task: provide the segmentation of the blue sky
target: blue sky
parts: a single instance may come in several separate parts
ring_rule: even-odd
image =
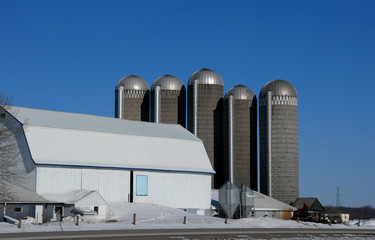
[[[300,196],[306,197],[315,196],[325,205],[336,205],[336,187],[340,187],[341,205],[349,206],[375,205],[375,156],[375,134],[373,96],[375,85],[375,1],[290,0],[280,1],[150,1],[10,1],[0,0],[0,91],[13,98],[13,105],[25,107],[91,114],[112,117],[114,113],[114,89],[117,82],[126,75],[135,74],[141,76],[151,85],[155,79],[165,74],[175,75],[186,83],[193,72],[205,67],[217,71],[223,79],[225,92],[235,85],[244,84],[257,94],[266,83],[275,79],[286,79],[296,87],[299,95],[299,124]]]

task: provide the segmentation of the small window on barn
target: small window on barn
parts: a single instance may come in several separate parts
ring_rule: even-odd
[[[22,207],[14,207],[14,210],[13,208],[14,213],[22,213],[22,209],[23,211]]]
[[[99,211],[99,207],[98,206],[94,206],[94,211],[98,214]]]
[[[136,195],[139,196],[147,196],[148,194],[148,176],[142,175],[137,175],[136,178]]]

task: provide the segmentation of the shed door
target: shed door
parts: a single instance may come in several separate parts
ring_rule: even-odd
[[[35,208],[35,218],[38,224],[39,223],[43,223],[43,205],[36,205]]]

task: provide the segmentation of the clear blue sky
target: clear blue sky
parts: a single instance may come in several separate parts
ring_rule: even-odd
[[[336,205],[336,187],[340,188],[342,206],[354,206],[375,205],[375,124],[374,95],[375,81],[375,1],[325,1],[321,0],[235,1],[151,1],[34,1],[0,0],[0,91],[13,98],[13,104],[17,106],[81,113],[113,117],[114,113],[114,89],[117,82],[126,75],[135,74],[141,76],[151,85],[156,78],[165,74],[171,74],[180,78],[186,84],[190,75],[203,67],[215,70],[223,78],[225,91],[238,84],[244,84],[258,94],[264,84],[275,79],[286,79],[296,87],[299,94],[299,124],[300,196],[314,196],[319,198],[324,205]]]

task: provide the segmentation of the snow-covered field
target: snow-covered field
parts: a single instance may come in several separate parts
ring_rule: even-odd
[[[81,218],[80,226],[76,226],[74,218],[64,218],[63,223],[51,222],[39,225],[33,223],[33,219],[31,218],[22,221],[22,227],[20,230],[15,224],[5,223],[0,223],[0,233],[11,232],[58,231],[99,230],[139,229],[162,229],[185,228],[337,228],[342,228],[361,229],[366,228],[375,229],[375,220],[362,220],[360,228],[357,221],[352,221],[349,226],[340,224],[332,225],[291,221],[292,220],[281,220],[268,218],[254,219],[239,219],[237,220],[229,219],[227,224],[224,223],[224,219],[212,217],[202,216],[163,206],[137,203],[111,203],[109,209],[106,220],[96,220],[92,218]],[[134,212],[136,215],[136,225],[132,225]],[[187,219],[187,224],[183,223],[185,215]]]

